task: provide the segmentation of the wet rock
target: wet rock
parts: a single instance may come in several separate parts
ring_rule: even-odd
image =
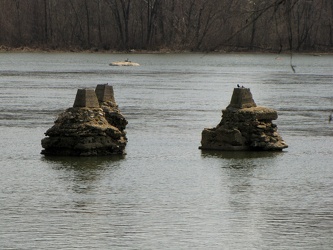
[[[107,85],[97,85],[96,89],[78,89],[73,107],[67,109],[58,116],[52,127],[45,132],[46,137],[41,142],[43,149],[41,153],[45,155],[85,156],[98,155],[124,154],[127,141],[125,129],[128,122],[120,112],[114,98],[113,90],[112,86]]]
[[[277,131],[277,126],[271,122],[278,118],[277,111],[270,108],[256,106],[249,88],[235,88],[229,105],[226,109],[222,110],[222,121],[214,128],[205,128],[202,132],[202,137],[200,149],[225,150],[265,150],[280,151],[289,146],[287,145]]]

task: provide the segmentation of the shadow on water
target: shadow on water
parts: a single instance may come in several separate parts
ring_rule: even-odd
[[[285,152],[279,151],[230,151],[226,151],[206,150],[202,150],[202,154],[201,154],[203,158],[212,158],[233,159],[245,159],[266,158],[273,158],[278,156],[284,153]]]
[[[41,160],[51,164],[57,168],[62,169],[64,168],[70,170],[80,170],[84,171],[89,170],[96,170],[107,166],[114,165],[118,162],[126,158],[125,157],[124,155],[114,155],[110,156],[102,156],[98,157],[94,156],[90,157],[81,157],[59,156],[43,156]]]
[[[244,168],[249,169],[270,164],[278,157],[282,156],[286,152],[280,151],[226,151],[206,150],[202,150],[201,155],[203,159],[215,159],[222,160],[222,168],[242,169]]]
[[[52,167],[51,168],[57,171],[59,179],[64,181],[71,186],[71,189],[76,193],[86,194],[92,191],[92,190],[103,177],[105,172],[112,171],[118,167],[119,167],[120,163],[126,156],[117,156],[89,157],[71,157],[49,156],[44,156],[42,160]]]

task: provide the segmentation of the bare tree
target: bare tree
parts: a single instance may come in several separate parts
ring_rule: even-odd
[[[124,49],[129,49],[129,22],[131,11],[130,13],[131,7],[131,0],[108,0],[107,2],[109,6],[110,7],[115,21],[121,43],[119,44],[119,48]]]
[[[26,1],[22,0],[1,0],[0,5],[0,44],[5,44],[11,46],[43,46],[69,48],[73,46],[81,48],[91,48],[95,47],[127,50],[131,48],[144,49],[156,49],[160,48],[181,49],[200,51],[208,51],[222,49],[244,49],[251,50],[264,49],[280,51],[284,50],[297,51],[321,49],[333,50],[333,0],[184,0],[180,1],[172,0],[43,0]]]

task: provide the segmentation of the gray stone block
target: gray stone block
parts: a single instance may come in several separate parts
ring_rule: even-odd
[[[113,87],[107,84],[98,84],[95,89],[95,92],[99,102],[109,102],[107,101],[115,102]]]
[[[97,108],[99,107],[99,103],[95,92],[93,89],[78,89],[77,92],[73,107],[82,107],[93,108]]]

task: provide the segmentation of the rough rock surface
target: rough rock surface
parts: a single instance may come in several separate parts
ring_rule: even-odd
[[[73,107],[69,108],[59,115],[52,127],[45,132],[46,137],[41,142],[44,149],[41,153],[45,155],[80,156],[124,154],[127,141],[125,129],[127,121],[120,112],[114,99],[112,86],[106,85],[97,85],[96,90],[84,89],[79,89],[74,103]],[[96,99],[98,101],[96,106]]]
[[[283,149],[288,147],[279,134],[278,134],[276,125],[272,123],[272,120],[276,120],[278,116],[276,111],[272,109],[264,107],[257,107],[256,103],[253,100],[250,89],[244,88],[236,88],[234,90],[231,102],[225,110],[222,110],[222,121],[214,128],[205,128],[202,132],[201,149],[224,150],[253,150],[280,151]]]

